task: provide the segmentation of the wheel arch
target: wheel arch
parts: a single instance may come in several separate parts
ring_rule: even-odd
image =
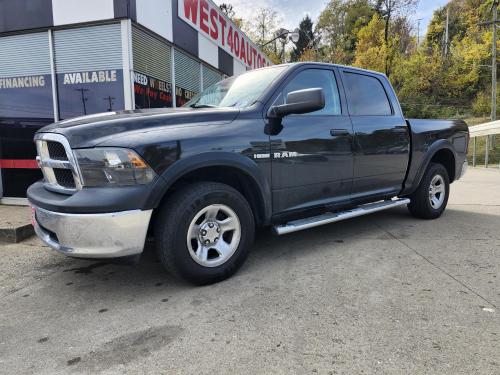
[[[240,154],[226,153],[205,153],[177,161],[160,176],[165,182],[163,189],[154,197],[153,204],[155,208],[159,207],[170,194],[187,183],[203,181],[221,182],[233,187],[241,193],[247,200],[251,207],[258,225],[265,225],[269,223],[272,214],[271,191],[268,181],[263,172],[254,161]]]
[[[450,184],[456,179],[456,164],[457,156],[452,144],[447,140],[440,140],[431,145],[427,151],[424,159],[421,163],[416,177],[414,180],[411,192],[415,191],[418,187],[424,175],[430,164],[434,162],[442,164],[448,172]]]
[[[456,157],[453,151],[449,148],[442,148],[436,151],[428,163],[438,163],[443,165],[448,172],[449,182],[452,183],[456,178]]]

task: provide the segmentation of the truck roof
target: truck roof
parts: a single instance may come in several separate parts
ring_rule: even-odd
[[[290,67],[306,65],[325,66],[329,67],[346,68],[352,70],[374,74],[385,77],[387,76],[384,73],[372,70],[365,69],[346,65],[329,63],[308,61],[309,62],[301,62],[289,63],[274,65],[268,66],[270,67],[260,68],[263,69],[270,68],[278,66],[288,66]]]

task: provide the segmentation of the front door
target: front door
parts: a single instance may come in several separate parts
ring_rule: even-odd
[[[349,200],[352,178],[353,165],[352,142],[352,125],[341,100],[339,86],[333,69],[326,69],[309,68],[295,73],[288,81],[277,98],[275,104],[282,104],[288,93],[293,91],[311,88],[323,88],[326,104],[323,110],[303,115],[291,115],[282,119],[282,131],[271,137],[273,207],[276,214],[313,207],[339,203]]]

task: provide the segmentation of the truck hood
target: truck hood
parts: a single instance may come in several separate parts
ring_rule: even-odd
[[[176,109],[151,109],[113,112],[91,115],[57,122],[40,129],[37,133],[45,133],[49,132],[61,134],[67,138],[72,148],[85,148],[92,147],[115,138],[125,136],[132,133],[160,130],[164,128],[210,125],[221,125],[231,123],[239,113],[239,109],[229,108],[205,108],[201,109],[183,108]]]

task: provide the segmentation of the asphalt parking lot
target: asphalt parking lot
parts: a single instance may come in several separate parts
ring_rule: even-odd
[[[232,279],[213,286],[194,287],[175,280],[165,273],[152,255],[148,253],[136,267],[70,259],[51,251],[34,238],[19,244],[0,244],[0,374],[104,373],[247,374],[294,373],[298,374],[383,373],[500,374],[500,245],[500,172],[496,170],[470,170],[463,180],[453,185],[447,213],[438,221],[420,221],[409,216],[405,207],[278,238],[266,233],[259,235],[252,254],[242,270]]]

